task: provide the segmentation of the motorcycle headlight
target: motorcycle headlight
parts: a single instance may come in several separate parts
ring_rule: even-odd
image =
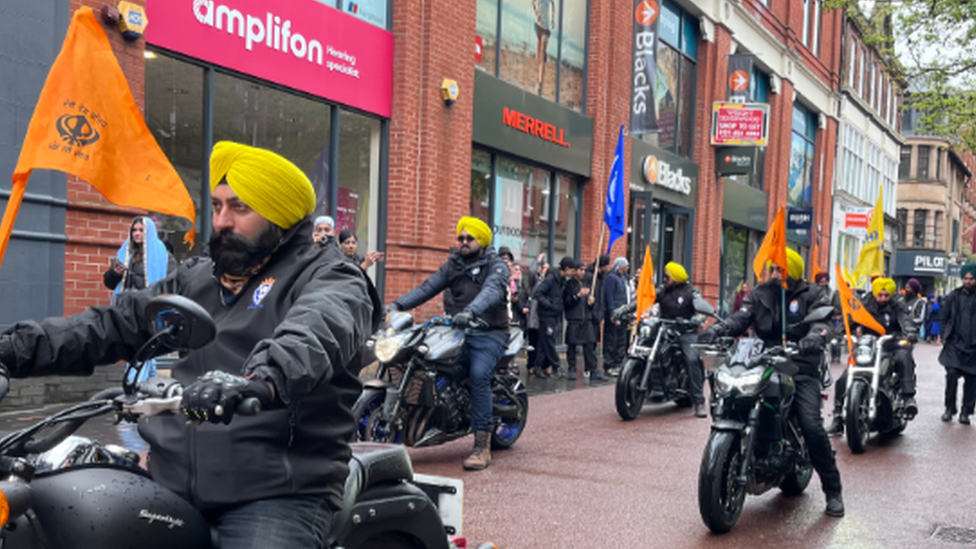
[[[385,363],[389,362],[395,358],[401,346],[410,333],[404,333],[379,337],[376,341],[374,348],[374,352],[376,357],[381,363]]]
[[[860,346],[855,349],[855,360],[856,364],[863,366],[871,365],[873,363],[874,359],[873,347],[864,346]]]
[[[755,368],[744,372],[738,375],[733,374],[727,367],[717,369],[715,378],[718,391],[724,393],[728,393],[735,389],[744,394],[754,393],[759,387],[764,377],[764,370],[760,368]]]
[[[646,324],[642,324],[640,327],[639,336],[640,338],[645,339],[650,338],[652,330],[650,326]]]

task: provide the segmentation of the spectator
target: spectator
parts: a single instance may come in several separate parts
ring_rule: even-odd
[[[315,219],[312,237],[313,241],[321,247],[327,248],[335,244],[335,223],[332,217],[328,216],[320,216]]]
[[[566,256],[561,259],[558,274],[550,271],[536,290],[535,298],[538,302],[539,330],[539,341],[541,352],[537,354],[534,374],[538,377],[550,377],[553,373],[553,367],[558,374],[560,361],[555,344],[556,328],[562,318],[564,309],[563,296],[564,287],[567,279],[575,276],[577,261],[571,257]]]
[[[604,326],[603,345],[604,370],[610,375],[618,375],[626,350],[626,326],[610,317],[614,310],[631,302],[631,294],[626,276],[629,269],[629,262],[624,258],[620,257],[615,260],[612,268],[606,277],[604,291],[606,305]]]
[[[607,380],[596,369],[597,358],[595,353],[596,337],[593,328],[592,320],[596,303],[595,297],[591,295],[591,288],[583,283],[585,272],[583,263],[576,261],[575,275],[567,280],[564,287],[564,305],[567,328],[565,334],[567,365],[567,378],[575,379],[577,374],[576,365],[576,351],[578,346],[582,346],[583,350],[585,371],[591,372],[591,379],[600,380]]]
[[[733,306],[733,313],[741,309],[743,301],[750,291],[750,287],[747,282],[743,280],[740,284],[736,293],[734,297]]]
[[[925,329],[926,340],[930,342],[936,343],[940,342],[941,327],[940,316],[941,305],[939,300],[935,294],[929,294],[929,311]]]
[[[957,410],[957,385],[960,377],[964,378],[963,398],[958,421],[968,426],[976,404],[976,263],[967,263],[961,267],[962,286],[952,291],[945,299],[940,308],[938,319],[944,323],[945,331],[944,344],[938,360],[946,368],[945,402],[945,411],[941,419],[945,422],[951,421]]]
[[[516,324],[520,326],[524,325],[524,316],[519,305],[519,292],[521,284],[522,272],[521,267],[514,262],[514,257],[511,251],[508,247],[503,246],[498,248],[498,255],[506,264],[509,270],[509,279],[507,289],[508,299],[506,300],[510,324]]]
[[[377,262],[382,262],[385,258],[384,253],[377,251],[367,252],[366,257],[360,256],[356,253],[358,246],[358,238],[352,231],[345,229],[340,232],[338,240],[343,253],[347,260],[359,266],[364,270],[366,270]]]
[[[537,289],[546,276],[549,266],[545,261],[545,255],[543,252],[529,267],[526,275],[522,280],[522,287],[520,293],[520,303],[525,320],[525,327],[528,344],[527,349],[527,369],[530,371],[535,367],[539,345],[539,329],[538,302],[534,297]]]
[[[591,295],[595,298],[595,302],[591,318],[593,334],[595,339],[594,348],[595,354],[595,346],[600,343],[601,337],[601,323],[607,314],[606,307],[606,301],[604,289],[606,276],[609,272],[611,268],[609,255],[602,255],[598,257],[597,280],[595,286],[593,284],[593,278],[594,264],[590,265],[583,280],[583,284],[587,287],[593,288]],[[594,369],[585,371],[586,376],[591,377],[596,373],[596,380],[605,380],[605,374],[599,372],[598,368],[594,364]]]

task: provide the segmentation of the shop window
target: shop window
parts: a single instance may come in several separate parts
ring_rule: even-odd
[[[388,29],[388,6],[389,0],[316,0],[327,5],[336,7],[342,11],[364,21],[384,29]]]
[[[813,113],[799,104],[795,103],[793,108],[789,179],[787,201],[789,205],[805,208],[810,207],[811,202],[814,162],[814,143],[816,128],[816,121]]]
[[[471,180],[470,215],[482,220],[488,221],[490,216],[489,211],[491,184],[491,155],[485,151],[475,150],[472,153]]]
[[[898,229],[896,243],[903,245],[907,243],[908,219],[908,209],[897,209],[896,216],[898,225]]]
[[[145,112],[146,123],[160,147],[184,182],[197,209],[196,229],[198,234],[195,245],[191,248],[182,240],[190,227],[186,219],[165,215],[151,215],[157,222],[160,238],[173,245],[176,258],[182,260],[201,253],[207,244],[200,235],[207,221],[199,218],[199,205],[208,197],[201,180],[204,161],[203,124],[203,82],[204,68],[161,55],[154,55],[146,59]]]
[[[497,56],[498,12],[498,0],[477,0],[477,28],[476,47],[480,44],[480,60],[476,65],[481,69],[495,75]]]
[[[576,230],[579,211],[579,198],[578,185],[574,178],[561,174],[556,174],[554,194],[557,198],[555,206],[553,225],[554,233],[554,244],[553,255],[555,259],[567,255],[576,256]],[[589,261],[593,258],[588,258],[584,261]]]
[[[527,262],[541,253],[549,253],[548,241],[550,228],[549,215],[550,172],[503,157],[496,157],[496,177],[493,195],[493,230],[495,234],[495,247],[506,246],[511,249],[516,260]]]
[[[552,101],[556,100],[558,57],[560,41],[560,0],[534,0],[528,1],[502,0],[502,13],[500,47],[500,77],[522,88]]]
[[[914,213],[913,240],[913,247],[917,248],[921,248],[925,247],[926,239],[926,224],[928,211],[924,209],[916,209]]]
[[[559,77],[560,83],[559,102],[564,105],[576,111],[582,111],[584,98],[586,57],[586,46],[587,0],[563,0],[562,35],[562,41],[560,47],[560,68]]]
[[[930,146],[918,146],[917,170],[916,179],[929,179],[929,163],[931,148]]]
[[[378,236],[375,221],[378,215],[376,198],[379,187],[379,136],[380,126],[378,120],[343,110],[340,114],[337,203],[335,220],[337,232],[346,229],[351,230],[357,235],[358,247],[357,253],[362,256],[368,251],[376,250],[378,243]]]
[[[900,149],[900,158],[898,175],[899,179],[909,179],[911,176],[911,147],[905,146]]]

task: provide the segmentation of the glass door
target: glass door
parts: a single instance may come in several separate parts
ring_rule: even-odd
[[[628,226],[628,243],[626,256],[631,264],[631,272],[635,273],[642,263],[644,251],[647,244],[651,244],[652,257],[657,255],[657,239],[652,231],[652,192],[636,191],[630,194],[630,222]]]

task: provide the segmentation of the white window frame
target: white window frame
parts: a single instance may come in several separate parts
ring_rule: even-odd
[[[857,44],[856,40],[852,40],[851,45],[850,51],[849,72],[849,85],[852,89],[854,88],[855,76],[856,60]]]
[[[805,46],[809,47],[809,26],[810,4],[810,0],[803,0],[802,4],[803,12],[802,42]]]
[[[812,32],[813,31],[811,52],[815,55],[819,55],[819,42],[820,20],[820,0],[814,0],[813,6],[814,12],[814,20]]]
[[[844,140],[844,165],[843,169],[844,175],[842,186],[846,191],[856,197],[863,198],[863,187],[865,163],[864,154],[864,145],[865,139],[862,133],[849,123],[845,125]]]

